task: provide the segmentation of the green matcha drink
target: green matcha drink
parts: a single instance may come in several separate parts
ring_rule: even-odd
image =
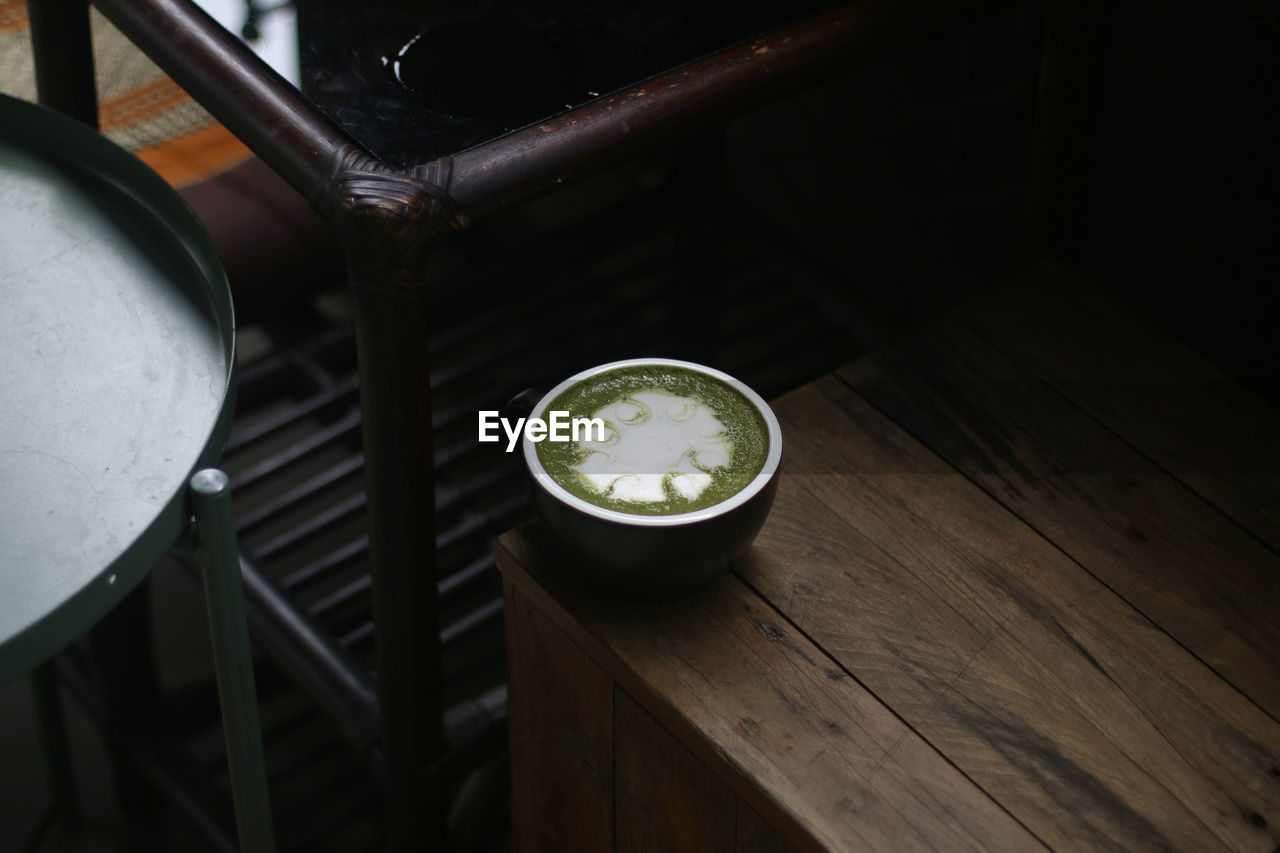
[[[570,418],[598,419],[604,428],[584,431],[573,441],[544,441],[537,445],[537,458],[550,477],[574,495],[602,508],[641,515],[661,515],[691,512],[721,503],[751,483],[763,466],[769,451],[769,429],[756,406],[728,382],[687,368],[670,365],[635,365],[615,368],[584,379],[557,395],[539,415],[546,420],[553,411],[566,411]]]

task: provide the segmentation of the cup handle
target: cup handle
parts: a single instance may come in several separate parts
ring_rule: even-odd
[[[504,405],[503,417],[510,421],[529,417],[544,392],[535,388],[526,388],[515,395]]]

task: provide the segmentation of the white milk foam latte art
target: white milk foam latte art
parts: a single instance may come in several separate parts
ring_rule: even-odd
[[[605,406],[592,414],[607,423],[604,441],[587,440],[578,443],[586,455],[578,464],[570,466],[593,491],[629,503],[659,503],[667,500],[667,489],[688,500],[696,500],[712,482],[711,471],[728,465],[732,457],[733,443],[714,411],[697,399],[655,389],[638,392]]]
[[[607,509],[643,515],[670,515],[695,511],[722,502],[747,486],[761,469],[769,450],[769,433],[762,414],[746,396],[723,379],[678,364],[625,365],[584,378],[559,393],[540,414],[561,410],[570,418],[590,418],[603,425],[603,434],[588,432],[572,441],[537,443],[535,453],[548,476],[572,495]]]

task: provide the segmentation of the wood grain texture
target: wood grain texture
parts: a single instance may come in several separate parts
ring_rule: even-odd
[[[787,469],[771,519],[740,569],[742,576],[1002,806],[1051,847],[1272,851],[1280,838],[1280,726],[1088,573],[835,379],[828,378],[790,395],[775,406],[787,441]]]
[[[1275,549],[1280,552],[1280,442],[1280,415],[1261,398],[1221,372],[1170,335],[1137,316],[1130,307],[1067,267],[1043,263],[988,295],[963,306],[961,316],[979,334],[1044,379]]]
[[[508,584],[503,587],[508,649],[509,736],[513,782],[511,812],[516,851],[607,851],[613,846],[613,684],[611,679],[539,612],[519,590]]]
[[[737,799],[724,783],[622,690],[615,687],[614,716],[615,746],[615,850],[621,853],[648,853],[665,850],[684,850],[711,853],[733,853],[737,844]]]
[[[592,596],[570,585],[556,582],[556,564],[562,562],[536,525],[527,525],[499,540],[499,565],[508,584],[515,584],[744,801],[797,848],[844,850],[919,849],[1040,849],[1039,843],[857,682],[736,578],[728,576],[699,594],[676,602],[640,605]],[[526,568],[554,590],[554,596],[525,572]]]
[[[1053,542],[1271,714],[1280,718],[1280,557],[1045,382],[1021,368],[962,325],[946,322],[842,368],[838,373],[853,389]]]

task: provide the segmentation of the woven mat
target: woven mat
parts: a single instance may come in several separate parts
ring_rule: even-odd
[[[90,9],[101,131],[109,138],[134,153],[178,188],[200,182],[252,157],[250,151],[195,102],[97,11]],[[0,91],[31,101],[37,98],[25,0],[0,0]]]

